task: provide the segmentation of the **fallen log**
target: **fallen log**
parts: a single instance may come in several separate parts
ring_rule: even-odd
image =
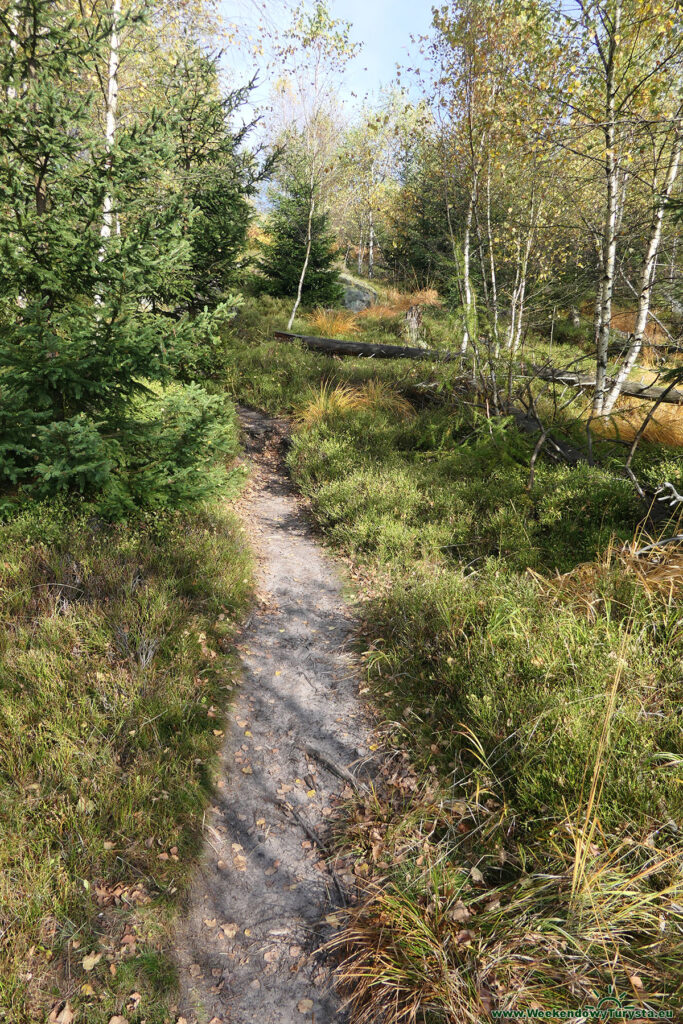
[[[299,341],[308,348],[332,354],[374,358],[403,358],[434,361],[450,361],[460,358],[460,354],[453,352],[438,352],[434,350],[387,344],[375,344],[337,340],[312,336],[304,336],[282,331],[275,331],[274,335],[276,339],[286,341]]]
[[[282,331],[274,331],[274,338],[284,341],[299,341],[307,348],[332,354],[360,357],[397,359],[401,358],[433,361],[450,362],[461,358],[461,353],[450,351],[439,352],[434,350],[387,344],[374,344],[300,335]],[[621,393],[631,397],[677,405],[683,405],[683,391],[663,388],[639,383],[634,381],[626,381],[622,387]],[[540,379],[578,387],[590,388],[595,386],[595,378],[591,375],[581,374],[552,367],[532,366],[528,368],[532,375]],[[611,387],[614,382],[611,378],[606,381],[607,388]]]
[[[621,388],[621,394],[645,400],[658,401],[669,404],[683,405],[683,391],[673,389],[669,391],[665,388],[647,385],[634,381],[626,381]],[[542,379],[572,386],[590,388],[595,386],[595,380],[594,376],[547,367],[533,366],[529,368],[533,376]],[[607,388],[612,386],[614,382],[611,378],[606,381]]]

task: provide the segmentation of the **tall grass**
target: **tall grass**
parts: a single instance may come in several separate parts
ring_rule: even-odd
[[[371,380],[359,387],[353,387],[347,384],[334,384],[329,381],[323,382],[317,390],[311,390],[304,399],[296,415],[296,421],[303,427],[310,428],[327,420],[345,416],[361,409],[367,409],[386,412],[408,419],[415,414],[411,404],[393,388],[382,380]]]
[[[641,427],[651,408],[651,403],[621,395],[610,417],[593,420],[592,425],[594,432],[604,437],[627,441],[632,441]],[[683,447],[683,406],[660,404],[642,434],[642,439],[647,442],[675,447]]]

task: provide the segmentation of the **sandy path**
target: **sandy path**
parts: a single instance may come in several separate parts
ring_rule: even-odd
[[[348,784],[329,767],[351,768],[367,754],[368,730],[357,695],[358,677],[349,647],[352,623],[336,571],[311,534],[283,470],[280,455],[282,435],[276,422],[246,409],[242,413],[247,452],[253,466],[251,483],[242,505],[243,518],[259,559],[259,606],[242,633],[243,682],[235,704],[222,755],[224,771],[217,802],[207,817],[205,855],[193,890],[188,917],[178,937],[182,995],[177,1012],[191,1024],[305,1024],[324,1024],[344,1020],[330,983],[330,966],[318,949],[333,932],[324,919],[339,903],[338,881],[325,864],[322,853],[327,820]]]

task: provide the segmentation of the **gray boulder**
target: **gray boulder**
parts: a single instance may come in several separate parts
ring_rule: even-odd
[[[344,290],[343,304],[345,308],[354,312],[358,312],[371,306],[377,302],[377,293],[371,288],[367,286],[358,284],[346,278],[342,277],[342,283]]]

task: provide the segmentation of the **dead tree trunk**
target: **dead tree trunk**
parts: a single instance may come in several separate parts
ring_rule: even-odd
[[[423,317],[423,313],[422,306],[415,304],[410,306],[405,318],[405,332],[407,339],[411,345],[416,346],[420,345],[420,338],[422,329]]]

